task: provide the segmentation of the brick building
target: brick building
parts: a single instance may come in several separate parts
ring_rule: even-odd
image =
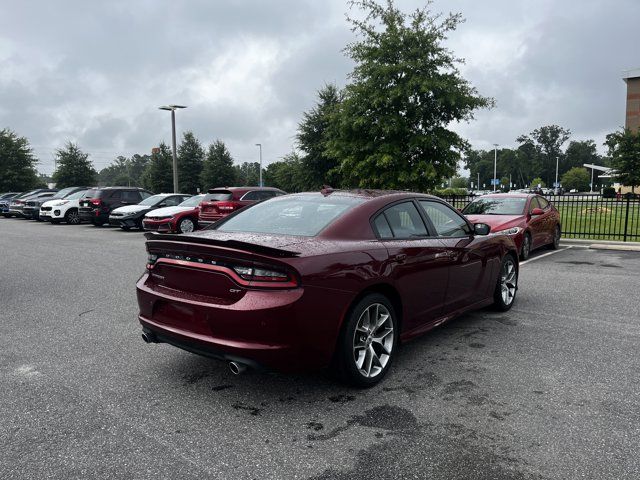
[[[625,72],[623,79],[627,85],[626,110],[626,114],[625,127],[633,131],[638,131],[640,128],[640,68]]]

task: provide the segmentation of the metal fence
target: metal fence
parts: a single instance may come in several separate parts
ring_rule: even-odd
[[[623,241],[640,241],[640,200],[629,197],[615,198],[603,198],[599,195],[586,195],[545,196],[560,211],[562,224],[562,233],[565,238],[592,239]],[[461,209],[477,197],[469,196],[446,196],[442,198],[455,207]]]

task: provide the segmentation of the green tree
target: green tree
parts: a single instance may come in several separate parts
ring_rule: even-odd
[[[540,177],[536,177],[531,180],[530,185],[531,188],[534,188],[540,185],[540,187],[546,187],[546,183]]]
[[[203,169],[200,178],[200,182],[205,189],[236,185],[236,172],[233,165],[234,161],[224,142],[220,140],[217,140],[209,146],[204,163]]]
[[[344,90],[344,97],[331,121],[328,149],[330,155],[341,160],[340,172],[344,176],[343,183],[349,186],[425,190],[437,186],[442,179],[454,175],[461,152],[468,147],[467,142],[449,127],[453,122],[471,119],[476,109],[491,106],[492,100],[478,95],[476,90],[461,76],[456,66],[460,62],[443,44],[448,33],[454,30],[462,20],[461,15],[450,15],[442,20],[425,8],[407,15],[396,8],[392,0],[381,6],[374,0],[359,0],[351,3],[364,11],[364,20],[350,18],[353,29],[361,37],[346,47],[345,52],[356,64],[350,76],[352,81]]]
[[[159,146],[159,152],[151,154],[151,158],[142,176],[142,182],[144,187],[153,192],[158,193],[169,193],[173,192],[173,177],[172,154],[166,143],[162,142]]]
[[[235,177],[235,184],[245,186],[257,186],[259,182],[259,177],[260,167],[259,162],[244,162],[240,165],[234,165]],[[264,175],[264,168],[263,170],[263,177]]]
[[[632,188],[632,192],[635,192],[635,187],[640,185],[640,131],[634,132],[629,129],[625,129],[607,135],[605,144],[608,148],[611,159],[611,166],[616,172],[616,179],[623,184]]]
[[[585,168],[581,167],[574,167],[562,175],[561,179],[561,183],[564,189],[568,190],[575,189],[579,191],[585,191],[589,190],[590,182],[590,177],[588,172]]]
[[[326,84],[318,93],[318,103],[309,111],[303,113],[303,119],[299,125],[296,137],[298,145],[305,155],[302,159],[304,166],[304,184],[301,189],[315,189],[324,184],[336,185],[340,184],[338,167],[339,163],[338,159],[329,153],[327,149],[330,131],[331,120],[341,101],[341,95],[337,87],[333,84]]]
[[[97,173],[89,159],[89,155],[81,150],[78,145],[68,141],[63,148],[56,151],[57,168],[52,177],[58,189],[72,186],[91,186],[96,184]]]
[[[469,180],[468,178],[460,177],[453,177],[451,180],[451,188],[468,188],[469,184]]]
[[[280,161],[274,162],[269,165],[265,172],[265,180],[267,185],[279,188],[289,193],[297,192],[309,189],[307,182],[307,175],[305,162],[295,152],[291,152]]]
[[[7,191],[26,191],[38,184],[38,179],[36,169],[37,160],[33,155],[31,148],[28,141],[25,137],[20,137],[14,132],[8,129],[4,129],[0,131],[0,192]]]
[[[191,131],[184,133],[182,141],[178,148],[178,169],[179,189],[181,193],[196,193],[201,186],[200,177],[203,167],[205,152],[199,141]]]
[[[149,155],[143,155],[135,154],[129,158],[123,156],[119,156],[108,166],[102,169],[98,174],[98,183],[103,186],[114,186],[118,185],[129,186],[143,186],[142,177],[145,169],[149,163],[151,158]]]
[[[560,158],[559,169],[560,175],[574,167],[583,167],[584,164],[592,164],[603,165],[603,159],[597,152],[596,143],[592,140],[588,140],[584,141],[570,141],[563,157]]]
[[[533,131],[528,135],[523,135],[517,138],[517,142],[522,145],[529,144],[533,146],[538,157],[538,165],[541,167],[537,174],[544,179],[547,184],[552,184],[555,178],[556,158],[564,156],[561,148],[564,143],[570,138],[571,130],[555,125],[541,127]]]

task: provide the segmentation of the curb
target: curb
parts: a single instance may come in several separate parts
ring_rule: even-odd
[[[583,247],[593,249],[607,250],[628,251],[635,251],[640,252],[640,242],[622,242],[616,241],[594,240],[572,239],[561,239],[561,245]]]

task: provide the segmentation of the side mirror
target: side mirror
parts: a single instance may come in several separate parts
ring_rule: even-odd
[[[475,224],[474,225],[474,233],[477,235],[488,235],[490,232],[490,226],[486,224],[481,223],[477,223]]]
[[[543,215],[545,211],[540,208],[534,208],[531,213],[532,217],[533,216]]]

